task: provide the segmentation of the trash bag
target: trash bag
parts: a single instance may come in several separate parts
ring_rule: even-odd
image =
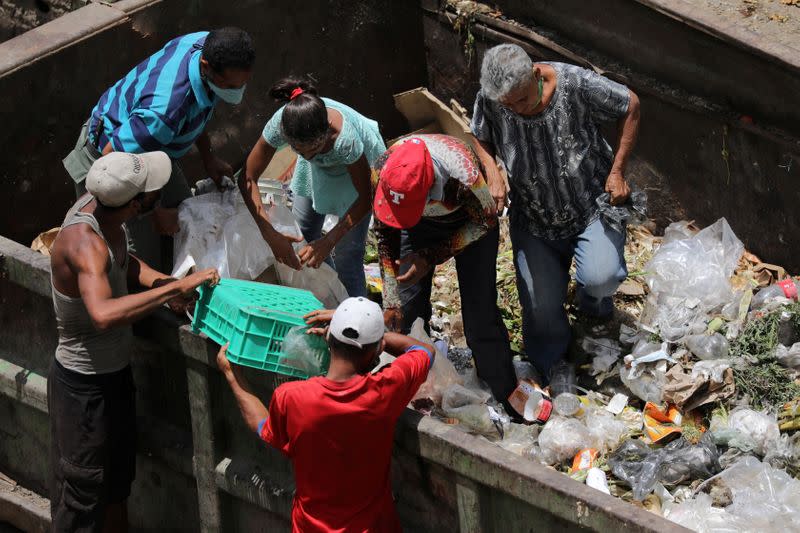
[[[624,385],[635,395],[644,401],[658,404],[662,403],[663,391],[666,380],[667,362],[675,362],[667,353],[667,345],[664,343],[660,345],[654,344],[658,349],[649,353],[641,353],[637,358],[632,354],[624,357],[624,364],[620,366],[620,377]]]
[[[697,357],[702,360],[709,360],[722,359],[727,357],[729,352],[729,342],[725,337],[719,333],[715,333],[711,335],[701,334],[687,336],[684,341],[687,348]]]
[[[734,463],[716,478],[726,485],[732,496],[732,503],[724,508],[714,507],[711,496],[702,493],[690,500],[668,508],[665,517],[672,521],[693,529],[704,532],[740,532],[759,531],[765,533],[795,531],[800,520],[800,481],[793,478],[785,472],[760,461],[753,457],[743,457]]]
[[[609,464],[614,475],[631,486],[635,500],[641,501],[652,492],[657,481],[667,485],[675,485],[684,481],[709,478],[721,470],[718,450],[708,433],[695,446],[682,437],[659,449],[652,449],[642,440],[629,440],[622,444],[609,458]]]
[[[540,432],[538,441],[539,447],[536,454],[537,459],[544,464],[553,465],[572,458],[582,449],[592,447],[594,440],[589,430],[580,420],[556,416],[550,418]]]
[[[690,238],[678,239],[662,244],[645,267],[648,273],[646,279],[651,291],[656,294],[665,293],[675,297],[696,298],[710,306],[726,303],[733,297],[729,280],[744,250],[743,245],[732,231],[726,220],[722,218]]]
[[[326,308],[334,308],[347,298],[348,294],[337,273],[329,264],[323,263],[317,268],[303,267],[298,271],[282,263],[277,263],[276,268],[278,279],[281,285],[307,290],[313,293],[315,297],[321,301]],[[302,238],[301,231],[292,212],[286,207],[280,204],[274,204],[269,207],[267,214],[273,227],[280,233],[291,237]],[[295,251],[300,251],[306,244],[305,240],[294,244]]]
[[[597,197],[596,202],[599,214],[608,225],[618,232],[624,234],[626,225],[631,224],[635,225],[644,223],[647,219],[647,197],[646,192],[637,190],[631,193],[629,197],[622,205],[610,205],[610,194],[606,192]]]
[[[593,447],[603,453],[616,449],[628,433],[626,425],[621,421],[616,419],[613,414],[601,408],[589,409],[584,418],[584,422],[593,440]]]
[[[326,341],[321,336],[307,334],[308,328],[304,326],[295,326],[288,331],[283,340],[279,364],[297,369],[311,376],[318,376],[327,370],[325,362],[329,360],[329,351]]]
[[[333,268],[326,263],[321,264],[319,268],[302,267],[299,271],[281,263],[276,263],[277,278],[281,285],[308,290],[328,309],[335,308],[348,297],[347,291]]]
[[[493,414],[491,408],[486,403],[491,396],[485,392],[467,388],[459,384],[454,384],[444,391],[442,397],[442,409],[447,416],[457,419],[463,425],[475,432],[484,435],[498,435],[498,430],[493,420]]]
[[[788,347],[781,344],[776,345],[774,355],[777,361],[783,366],[800,372],[800,341]]]
[[[255,279],[274,263],[274,257],[244,203],[237,188],[221,191],[214,191],[184,200],[178,208],[179,231],[174,237],[174,258],[173,277],[183,277],[192,269],[216,268],[222,277],[251,280]]]
[[[432,368],[429,370],[427,379],[418,390],[411,401],[428,397],[437,405],[441,405],[443,392],[455,384],[464,384],[463,378],[458,374],[453,365],[444,354],[437,350]],[[425,343],[432,344],[431,340],[424,328],[424,322],[421,318],[417,318],[412,325],[409,336]]]
[[[733,410],[728,417],[728,427],[748,437],[754,444],[754,450],[759,456],[763,456],[777,445],[780,433],[776,417],[765,413],[756,411],[748,408],[738,408]]]
[[[531,458],[537,439],[540,428],[540,426],[535,424],[525,424],[509,423],[505,426],[503,439],[497,443],[500,447],[522,457]]]

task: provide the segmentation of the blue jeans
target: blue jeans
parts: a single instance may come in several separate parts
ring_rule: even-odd
[[[517,274],[518,291],[523,313],[523,340],[527,357],[536,366],[546,380],[551,369],[566,353],[571,337],[570,327],[565,307],[571,261],[575,257],[578,306],[582,313],[599,317],[609,316],[613,311],[612,295],[628,274],[624,258],[625,234],[615,231],[600,220],[596,220],[577,236],[565,239],[549,240],[536,237],[523,230],[511,227],[510,231]]]
[[[364,268],[364,259],[370,216],[368,215],[339,240],[327,261],[336,271],[340,280],[345,287],[350,297],[367,296]],[[317,212],[313,209],[311,197],[294,196],[292,211],[307,243],[321,238],[325,215]]]

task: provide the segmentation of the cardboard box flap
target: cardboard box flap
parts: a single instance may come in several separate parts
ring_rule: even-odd
[[[410,128],[413,133],[442,133],[456,137],[466,142],[470,143],[470,132],[469,123],[460,115],[448,107],[425,88],[421,87],[394,95],[395,107],[408,119]],[[464,113],[463,107],[458,106],[459,113]]]

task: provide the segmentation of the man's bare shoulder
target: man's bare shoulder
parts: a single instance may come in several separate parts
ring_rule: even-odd
[[[105,265],[110,257],[109,252],[104,240],[88,224],[80,223],[65,227],[59,233],[54,243],[52,254],[54,260],[62,260],[79,270],[92,265]]]

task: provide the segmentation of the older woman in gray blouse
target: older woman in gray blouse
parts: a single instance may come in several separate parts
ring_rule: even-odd
[[[614,205],[626,201],[631,192],[625,178],[625,165],[637,135],[639,116],[638,97],[626,87],[578,66],[553,62],[533,63],[521,47],[505,43],[489,50],[484,57],[481,73],[481,89],[477,96],[471,127],[476,140],[476,150],[486,169],[490,189],[500,211],[506,202],[506,186],[493,159],[497,155],[508,171],[510,190],[510,229],[523,314],[523,336],[526,354],[552,388],[566,389],[574,380],[574,368],[564,359],[571,336],[565,307],[571,260],[575,257],[579,310],[594,317],[610,317],[613,311],[611,296],[627,274],[623,253],[625,235],[607,226],[599,216],[595,199],[607,190]],[[618,133],[616,153],[600,133],[601,122],[617,121]],[[564,390],[551,390],[554,395]]]

